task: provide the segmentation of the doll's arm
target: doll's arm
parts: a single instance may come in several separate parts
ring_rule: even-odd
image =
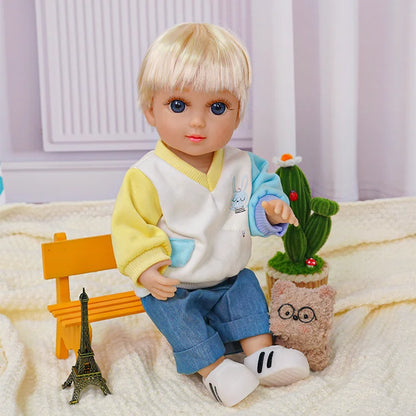
[[[149,291],[151,295],[157,299],[161,300],[165,300],[168,298],[173,297],[176,291],[176,285],[180,284],[179,280],[168,278],[162,275],[160,270],[167,266],[171,264],[171,261],[165,261],[159,262],[150,267],[141,274],[138,280],[141,285]]]
[[[112,242],[117,265],[120,272],[131,278],[135,284],[139,284],[138,277],[150,267],[159,262],[170,260],[171,248],[167,235],[157,225],[162,214],[156,190],[150,180],[138,169],[132,167],[126,174],[116,200],[112,218]]]
[[[249,204],[249,219],[251,235],[264,236],[272,235],[283,236],[286,231],[289,224],[296,224],[297,220],[292,211],[289,205],[289,200],[282,188],[279,176],[273,173],[268,173],[268,165],[267,161],[249,152],[252,166],[252,192]]]

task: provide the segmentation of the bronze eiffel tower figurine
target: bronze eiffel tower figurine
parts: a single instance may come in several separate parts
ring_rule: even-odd
[[[111,394],[111,393],[107,386],[106,381],[102,376],[101,372],[94,358],[94,353],[91,347],[89,332],[88,317],[88,303],[89,299],[84,288],[79,298],[81,303],[81,333],[80,346],[76,363],[72,368],[70,375],[62,386],[63,389],[68,388],[74,381],[74,391],[72,399],[69,403],[74,404],[78,403],[82,389],[91,384],[100,387],[104,395]]]

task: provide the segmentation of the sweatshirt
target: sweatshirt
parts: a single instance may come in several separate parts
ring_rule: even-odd
[[[205,174],[183,161],[159,141],[154,151],[149,152],[128,170],[117,197],[112,218],[112,241],[118,269],[134,281],[137,296],[142,297],[150,293],[136,281],[144,270],[161,261],[170,259],[172,264],[163,271],[164,276],[180,280],[179,287],[190,289],[214,286],[229,277],[237,275],[248,263],[251,253],[251,236],[283,235],[287,228],[287,224],[270,225],[261,206],[262,201],[279,198],[289,203],[288,198],[283,192],[278,175],[267,172],[267,162],[251,153],[227,146],[215,152],[209,171]]]

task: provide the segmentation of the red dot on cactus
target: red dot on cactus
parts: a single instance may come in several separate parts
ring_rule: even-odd
[[[292,190],[289,195],[290,202],[291,201],[296,201],[298,199],[298,195],[296,191]]]

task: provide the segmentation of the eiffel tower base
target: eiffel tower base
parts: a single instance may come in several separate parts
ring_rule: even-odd
[[[63,390],[64,389],[70,386],[74,382],[74,390],[72,398],[69,404],[75,404],[79,402],[80,396],[82,390],[89,385],[94,385],[100,387],[104,395],[111,394],[111,393],[106,383],[106,381],[102,376],[101,372],[95,372],[82,374],[78,374],[77,370],[75,366],[73,366],[70,375],[62,386]]]

